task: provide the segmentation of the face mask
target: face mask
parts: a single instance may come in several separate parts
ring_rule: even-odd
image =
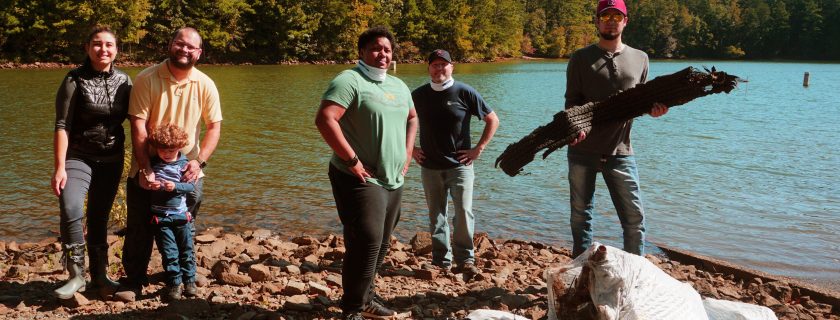
[[[383,69],[372,67],[366,64],[362,60],[358,60],[357,65],[362,72],[369,78],[375,81],[381,82],[385,80],[387,76],[387,69]]]
[[[435,82],[430,82],[430,84],[433,90],[438,91],[442,91],[447,89],[453,86],[454,84],[454,79],[455,78],[451,77],[449,79],[440,84],[434,83]]]

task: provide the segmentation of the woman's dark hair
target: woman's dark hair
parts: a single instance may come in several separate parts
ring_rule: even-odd
[[[384,26],[377,26],[368,29],[362,33],[359,37],[357,47],[358,45],[358,51],[361,51],[370,43],[381,37],[384,37],[388,39],[393,50],[396,46],[393,34]]]
[[[104,32],[111,34],[118,42],[118,38],[116,34],[112,31],[108,25],[95,25],[97,26],[92,27],[90,32],[85,43],[86,45],[90,43],[97,34]]]

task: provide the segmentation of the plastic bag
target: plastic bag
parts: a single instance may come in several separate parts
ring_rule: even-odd
[[[549,320],[563,319],[569,313],[576,313],[575,318],[594,308],[594,318],[631,320],[638,319],[667,319],[708,320],[700,295],[690,286],[674,279],[643,257],[627,253],[619,249],[594,242],[592,246],[568,265],[546,271],[546,278],[549,284]],[[579,294],[581,290],[588,290],[592,305],[587,307],[586,302],[569,306],[567,302],[569,294]]]
[[[525,320],[529,320],[529,319],[506,312],[502,311],[486,309],[478,309],[473,311],[468,314],[465,320]]]
[[[739,302],[714,299],[704,297],[703,301],[705,309],[710,320],[778,320],[773,311],[767,307]]]

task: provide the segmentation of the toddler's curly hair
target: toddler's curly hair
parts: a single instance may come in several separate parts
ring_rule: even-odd
[[[174,124],[166,123],[155,128],[149,138],[150,145],[157,149],[171,149],[175,148],[180,149],[184,147],[188,144],[188,134],[182,129]]]

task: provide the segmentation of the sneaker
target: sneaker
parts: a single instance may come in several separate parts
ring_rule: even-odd
[[[196,283],[197,282],[190,282],[184,284],[184,288],[183,292],[184,296],[190,297],[194,297],[197,296],[198,290]]]
[[[394,318],[397,314],[394,310],[389,309],[378,302],[371,300],[360,314],[366,318],[379,319],[390,319]]]
[[[360,313],[356,312],[354,313],[344,314],[342,318],[344,320],[366,320],[365,317]]]
[[[465,276],[471,277],[481,273],[481,272],[472,262],[468,262],[460,265],[458,267],[455,271],[457,273],[461,273]]]
[[[183,287],[182,283],[177,285],[167,285],[164,289],[164,293],[163,298],[167,301],[172,301],[181,300],[182,298]]]

